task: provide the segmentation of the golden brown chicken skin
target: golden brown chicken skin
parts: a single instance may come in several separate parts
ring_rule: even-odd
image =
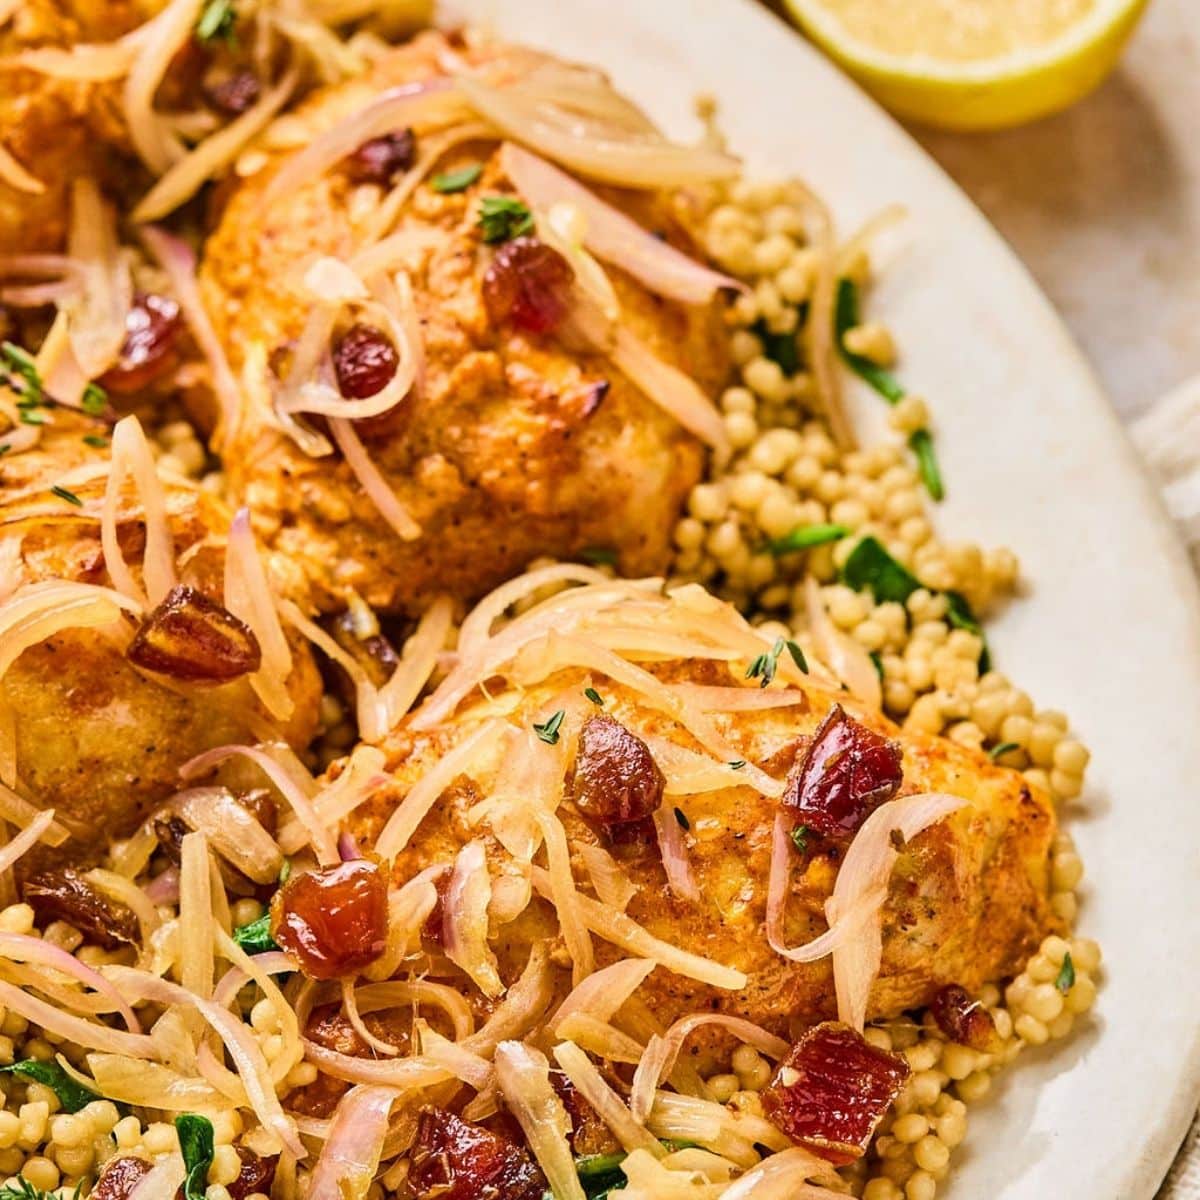
[[[380,609],[416,613],[440,591],[472,598],[540,556],[571,557],[591,547],[613,551],[626,574],[652,574],[666,566],[674,521],[702,463],[701,447],[601,356],[568,351],[556,336],[523,333],[489,318],[480,284],[493,250],[481,241],[477,218],[480,196],[513,191],[499,170],[495,142],[462,145],[437,162],[439,173],[482,162],[482,176],[464,191],[441,195],[426,182],[418,187],[395,228],[415,247],[407,260],[424,340],[424,392],[411,395],[386,417],[357,423],[370,457],[422,532],[415,540],[400,540],[339,457],[308,458],[268,419],[266,387],[250,396],[241,429],[223,450],[232,488],[250,504],[262,535],[306,570],[324,606],[339,607],[349,588]],[[202,278],[207,303],[235,368],[278,361],[302,329],[307,304],[287,291],[299,267],[318,255],[349,256],[359,245],[383,193],[374,185],[355,185],[340,168],[264,205],[264,193],[283,154],[235,191],[205,251]],[[684,369],[711,394],[726,371],[724,336],[717,304],[693,309],[661,300],[618,271],[611,271],[628,326],[662,359]],[[318,93],[297,112],[313,136],[392,85],[436,74],[440,38],[424,38],[388,56],[369,80]],[[637,209],[643,222],[685,245],[687,238],[663,201],[625,196],[616,202]]]
[[[60,251],[65,241],[69,216],[71,179],[87,174],[116,185],[114,149],[126,141],[119,101],[119,84],[59,79],[16,65],[15,58],[21,51],[46,47],[66,48],[79,43],[110,42],[138,25],[142,18],[137,6],[124,0],[23,0],[7,24],[0,24],[0,146],[41,185],[40,189],[17,188],[0,177],[0,254]]]
[[[181,787],[179,768],[197,753],[223,744],[252,742],[271,723],[242,678],[216,686],[181,680],[134,668],[121,645],[92,629],[66,629],[23,651],[0,681],[0,695],[14,722],[19,787],[32,801],[54,810],[81,841],[62,850],[70,858],[101,854],[109,839],[128,835],[157,803]],[[82,502],[79,507],[49,489],[73,469],[105,461],[106,451],[83,441],[104,431],[104,425],[77,414],[54,411],[37,447],[5,457],[0,464],[0,542],[6,598],[18,587],[54,579],[109,586],[96,516],[105,480],[75,484],[65,490]],[[167,508],[181,582],[220,602],[229,513],[219,499],[181,480],[165,486]],[[292,672],[286,680],[294,711],[278,732],[299,749],[306,746],[316,727],[321,683],[306,644],[292,640]],[[140,507],[131,495],[118,516],[122,551],[138,577],[144,540]]]
[[[726,739],[748,760],[782,781],[835,703],[871,730],[897,740],[904,750],[902,795],[943,791],[967,799],[965,807],[904,845],[892,875],[883,917],[883,961],[870,997],[868,1019],[888,1017],[926,1005],[943,986],[955,982],[973,993],[985,982],[1011,976],[1057,922],[1048,905],[1048,860],[1056,824],[1050,803],[1018,774],[948,740],[900,731],[886,719],[836,694],[806,685],[805,704],[756,713],[730,712],[715,717]],[[666,795],[664,803],[684,813],[688,854],[700,898],[688,902],[670,894],[654,834],[613,838],[579,810],[576,763],[568,771],[560,816],[573,849],[572,868],[578,888],[589,895],[581,844],[605,844],[638,887],[627,914],[661,940],[745,973],[749,983],[743,991],[720,990],[658,967],[638,993],[664,1025],[690,1012],[717,1011],[743,1016],[786,1035],[837,1013],[830,958],[809,964],[791,963],[772,951],[764,931],[772,828],[780,804],[750,787],[731,787],[695,795]],[[606,716],[640,738],[663,738],[696,751],[701,747],[681,728],[628,689],[594,673],[563,671],[518,696],[499,692],[489,709],[524,727],[591,683],[602,697]],[[487,793],[488,780],[460,778],[447,789],[394,866],[400,880],[433,863],[448,862],[467,839],[485,836],[492,875],[516,869],[482,824],[471,824],[470,811]],[[390,767],[397,781],[356,814],[355,831],[367,846],[411,785],[476,726],[480,715],[470,710],[428,734],[399,729],[390,742]],[[831,893],[847,842],[813,837],[804,855],[796,855],[786,925],[787,945],[806,943],[826,929],[822,905]],[[659,669],[674,679],[735,687],[742,679],[723,665],[671,664]],[[498,931],[501,957],[535,925],[536,903],[519,921]],[[598,965],[628,954],[596,939]],[[565,719],[560,734],[573,742],[581,719],[577,711]],[[690,1043],[699,1052],[714,1041],[698,1034]]]

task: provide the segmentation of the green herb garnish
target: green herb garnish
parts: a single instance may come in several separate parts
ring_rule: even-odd
[[[22,424],[38,426],[44,425],[46,420],[45,414],[40,410],[30,408],[20,407],[19,419]]]
[[[808,840],[809,830],[806,825],[801,824],[794,827],[791,831],[789,836],[797,852],[801,854],[806,854],[808,850]]]
[[[489,195],[482,198],[480,202],[478,223],[482,231],[483,240],[491,245],[529,233],[534,227],[533,215],[526,205],[516,198],[502,195]]]
[[[899,403],[907,394],[906,389],[892,373],[863,356],[855,354],[846,348],[844,340],[846,333],[860,323],[858,288],[852,280],[843,278],[839,281],[835,312],[835,331],[837,344],[842,358],[855,373],[892,405]],[[926,428],[910,434],[909,445],[917,459],[919,473],[925,488],[934,500],[941,501],[945,493],[933,446],[932,436]]]
[[[94,435],[90,434],[84,436],[82,440],[88,445],[95,448],[107,448],[109,445],[109,439],[101,435]]]
[[[289,857],[285,857],[281,866],[278,878],[278,882],[280,886],[287,882],[292,872],[292,861]]]
[[[893,602],[904,605],[913,593],[924,586],[916,576],[894,558],[876,538],[868,536],[861,539],[843,565],[841,575],[844,583],[856,591],[869,591],[877,603]],[[979,637],[983,643],[979,661],[979,672],[986,673],[991,667],[991,658],[984,631],[965,598],[959,592],[944,592],[947,602],[947,621],[952,627],[965,630]]]
[[[207,1184],[207,1175],[214,1159],[214,1131],[212,1122],[208,1118],[195,1114],[180,1114],[174,1122],[186,1171],[183,1189],[186,1200],[204,1200]]]
[[[280,949],[271,934],[269,913],[264,913],[261,917],[252,922],[236,928],[233,932],[234,941],[249,954],[253,955]]]
[[[751,326],[751,330],[762,343],[764,356],[778,365],[785,375],[794,375],[802,367],[797,332],[777,333],[770,330],[765,321],[761,319]]]
[[[686,815],[681,808],[675,806],[674,811],[675,817],[679,825],[686,831],[690,831],[690,822]]]
[[[801,648],[794,640],[788,639],[785,644],[790,656],[797,667],[803,674],[809,674],[809,669],[805,657]]]
[[[35,404],[40,403],[43,397],[43,385],[34,358],[23,348],[9,341],[2,341],[0,345],[0,360],[6,365],[7,369],[19,377],[24,385],[21,390],[22,398],[25,402]],[[5,378],[6,372],[0,370],[0,382],[12,382],[11,378]]]
[[[534,724],[533,729],[537,736],[543,741],[551,745],[557,744],[560,735],[559,731],[565,716],[565,709],[556,711],[544,724]]]
[[[483,171],[483,165],[479,163],[474,163],[456,170],[435,175],[431,180],[430,186],[437,192],[445,194],[461,192],[479,179]]]
[[[746,760],[731,760],[727,765],[734,770],[740,770],[746,766]]]
[[[615,566],[617,561],[617,554],[614,549],[606,547],[586,547],[579,552],[580,559],[593,565]]]
[[[782,537],[767,542],[765,548],[767,552],[776,557],[797,551],[835,542],[848,535],[850,530],[844,526],[835,524],[815,524],[804,526],[798,526]]]
[[[1020,748],[1018,743],[1009,741],[1001,743],[993,747],[987,752],[989,757],[994,761],[1000,757],[1012,751]]]
[[[89,382],[84,389],[81,400],[82,410],[90,415],[98,415],[103,413],[108,403],[108,396],[106,390],[93,382]]]
[[[235,41],[235,28],[237,20],[237,13],[233,0],[208,0],[195,27],[195,36],[200,42],[205,43],[219,39],[231,44]]]
[[[1060,969],[1055,980],[1055,986],[1064,996],[1074,986],[1076,979],[1076,973],[1072,957],[1068,950],[1064,956]]]
[[[624,1151],[610,1154],[598,1154],[585,1156],[575,1159],[575,1165],[577,1173],[581,1179],[590,1179],[600,1175],[611,1174],[619,1169],[626,1156]]]
[[[57,497],[77,507],[82,507],[82,502],[76,494],[59,485],[53,485],[50,489],[51,493]]]
[[[12,448],[11,443],[4,443],[0,445],[0,457],[10,452]]]
[[[596,689],[592,687],[588,687],[584,689],[584,695],[592,704],[603,707],[604,700]]]
[[[758,678],[760,682],[760,688],[766,688],[774,679],[778,663],[778,659],[784,648],[784,639],[780,638],[775,643],[770,650],[763,653],[754,658],[746,672],[746,678]]]
[[[911,572],[894,558],[876,538],[868,536],[860,540],[844,564],[842,570],[843,581],[855,591],[870,590],[877,603],[894,602],[904,605],[912,594],[923,586]]]
[[[920,429],[911,434],[908,440],[917,460],[918,473],[929,495],[936,501],[944,500],[945,492],[939,466],[934,448],[932,436],[928,429]]]
[[[47,1062],[27,1059],[2,1067],[0,1071],[12,1073],[50,1088],[56,1095],[64,1111],[68,1113],[76,1113],[90,1103],[102,1097],[78,1083],[56,1061]]]
[[[884,679],[884,671],[881,654],[877,651],[870,651],[868,656],[871,660],[881,684]]]
[[[0,1188],[0,1200],[58,1200],[59,1191],[44,1191],[38,1188],[22,1176],[16,1176],[11,1179]],[[76,1185],[71,1195],[71,1200],[80,1200],[83,1184],[82,1178]]]

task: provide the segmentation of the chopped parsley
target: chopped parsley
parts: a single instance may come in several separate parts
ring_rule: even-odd
[[[40,426],[45,424],[46,418],[44,413],[40,410],[27,407],[21,407],[19,403],[20,410],[19,419],[22,424]]]
[[[595,546],[593,547],[586,547],[579,552],[580,559],[593,565],[615,566],[617,561],[617,553],[613,548]]]
[[[856,591],[870,591],[877,603],[893,602],[904,605],[913,593],[924,586],[916,576],[893,557],[875,537],[868,536],[861,539],[844,563],[841,573],[843,582]],[[979,672],[986,673],[991,667],[990,654],[983,629],[965,598],[958,592],[949,591],[942,593],[947,599],[947,621],[952,627],[965,630],[979,637],[983,643],[979,661]]]
[[[233,0],[208,0],[195,27],[195,37],[204,44],[219,39],[231,44],[235,39],[235,28],[237,20],[237,13]]]
[[[186,1113],[176,1117],[174,1122],[186,1172],[182,1190],[187,1200],[204,1200],[207,1184],[207,1175],[214,1158],[214,1131],[212,1122],[207,1117]]]
[[[57,497],[77,507],[82,507],[82,502],[76,494],[61,486],[56,484],[50,488],[51,493]]]
[[[278,878],[278,883],[282,886],[290,878],[292,871],[292,859],[285,857],[281,866]]]
[[[765,549],[768,553],[776,557],[802,550],[838,541],[849,534],[850,530],[844,526],[836,524],[814,524],[803,526],[798,526],[782,537],[766,542]]]
[[[90,1103],[101,1098],[97,1094],[77,1082],[55,1061],[47,1062],[30,1059],[16,1062],[0,1070],[12,1073],[50,1088],[56,1095],[64,1111],[68,1113],[76,1113]]]
[[[875,669],[877,675],[881,683],[884,681],[884,669],[881,654],[877,651],[870,651],[869,656]]]
[[[584,689],[584,695],[592,704],[603,707],[604,700],[596,689],[590,686]]]
[[[740,770],[746,766],[746,760],[731,760],[727,765],[734,770]]]
[[[12,448],[11,443],[4,443],[0,445],[0,457],[10,452]]]
[[[103,413],[108,403],[108,396],[106,390],[93,382],[86,384],[81,400],[82,410],[90,415],[98,415]]]
[[[1065,995],[1074,986],[1076,979],[1076,973],[1072,957],[1068,950],[1064,956],[1060,969],[1055,980],[1055,985],[1058,991]]]
[[[806,854],[808,850],[808,842],[809,830],[806,825],[801,824],[794,827],[789,834],[791,840],[798,853],[802,854]]]
[[[96,448],[107,448],[109,445],[109,440],[106,436],[89,434],[84,436],[83,440],[86,445]]]
[[[690,831],[690,822],[686,815],[681,808],[675,806],[674,811],[675,817],[679,825],[686,831]]]
[[[533,724],[533,729],[537,736],[544,742],[551,745],[557,744],[560,735],[559,731],[565,716],[565,710],[560,709],[553,714],[544,724]]]
[[[1016,750],[1020,748],[1018,743],[1009,741],[1001,743],[990,749],[988,752],[989,757],[994,761],[1011,751]]]
[[[758,337],[762,344],[764,356],[778,365],[785,375],[795,375],[802,366],[797,332],[779,333],[771,331],[765,321],[760,319],[751,327],[751,331]]]
[[[858,288],[852,280],[842,278],[839,282],[835,312],[835,335],[840,354],[848,366],[890,404],[895,405],[905,398],[907,391],[892,373],[863,356],[855,354],[847,349],[844,342],[845,334],[860,323]],[[909,444],[917,460],[919,474],[928,493],[936,501],[943,500],[945,492],[929,429],[920,429],[910,435]]]
[[[260,918],[234,929],[233,934],[234,941],[249,954],[253,955],[279,949],[271,934],[269,913],[264,913]]]
[[[793,661],[800,670],[807,674],[808,668],[802,651],[797,644],[789,639],[778,638],[770,650],[759,655],[752,661],[746,672],[746,678],[759,678],[761,688],[765,688],[774,680],[780,656],[786,647]]]
[[[430,186],[437,192],[445,194],[462,192],[479,179],[483,171],[483,165],[479,163],[474,163],[453,171],[437,174],[431,180]]]
[[[43,384],[34,359],[26,350],[9,341],[2,341],[0,347],[0,382],[11,385],[15,382],[11,376],[16,375],[23,383],[19,389],[23,402],[35,405],[41,403],[43,396]]]
[[[516,198],[502,195],[489,195],[483,197],[480,202],[478,223],[481,229],[484,242],[491,244],[502,242],[528,233],[534,229],[533,214],[526,205]]]

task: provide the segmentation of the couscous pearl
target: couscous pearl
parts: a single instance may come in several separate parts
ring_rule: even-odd
[[[1088,975],[1077,975],[1075,983],[1069,990],[1064,998],[1064,1007],[1073,1014],[1081,1014],[1087,1012],[1094,1004],[1097,993],[1096,985]]]
[[[40,1156],[32,1156],[25,1161],[20,1172],[21,1176],[36,1188],[45,1191],[49,1191],[59,1186],[60,1174],[58,1167],[46,1157]]]
[[[1062,891],[1072,891],[1077,887],[1083,876],[1083,864],[1078,855],[1071,852],[1056,855],[1053,862],[1053,871],[1052,876],[1055,889]]]
[[[720,1103],[726,1103],[739,1089],[740,1085],[738,1077],[733,1074],[723,1074],[710,1077],[705,1083],[713,1099]]]
[[[918,1166],[927,1171],[938,1171],[949,1162],[949,1150],[936,1135],[928,1135],[915,1144],[913,1151],[913,1156]]]
[[[745,448],[751,445],[758,435],[758,426],[753,416],[747,413],[737,412],[732,412],[725,415],[724,420],[725,429],[731,445],[736,450]]]
[[[991,1088],[991,1077],[987,1071],[977,1071],[957,1084],[958,1095],[965,1101],[971,1103],[978,1102]]]
[[[921,1113],[910,1113],[894,1122],[891,1131],[892,1136],[900,1142],[907,1144],[912,1144],[917,1142],[929,1132],[929,1120]]]
[[[1099,945],[1095,940],[1087,938],[1072,939],[1070,946],[1073,960],[1078,970],[1088,973],[1094,973],[1099,967],[1101,963],[1101,950]]]
[[[1021,1040],[1035,1046],[1040,1046],[1048,1040],[1048,1032],[1044,1024],[1028,1013],[1024,1013],[1014,1021],[1014,1031]]]

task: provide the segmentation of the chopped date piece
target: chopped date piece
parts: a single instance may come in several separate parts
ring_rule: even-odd
[[[241,1167],[238,1177],[226,1186],[232,1200],[245,1200],[249,1196],[256,1193],[269,1195],[273,1183],[278,1160],[277,1156],[260,1157],[245,1146],[237,1146],[236,1150],[241,1161]]]
[[[224,683],[256,671],[261,663],[261,649],[251,629],[221,605],[193,587],[181,584],[174,587],[163,600],[142,622],[127,651],[127,658],[137,666],[187,682]]]
[[[170,298],[150,293],[137,293],[126,319],[126,335],[116,362],[98,381],[105,390],[118,394],[129,394],[141,391],[163,374],[173,364],[175,345],[182,327],[178,304]]]
[[[874,1047],[852,1028],[837,1022],[826,1022],[808,1030],[787,1054],[761,1096],[765,1115],[786,1135],[838,1167],[864,1155],[873,1134],[906,1080],[910,1070],[904,1059]]]
[[[131,1155],[122,1155],[108,1159],[89,1195],[97,1200],[129,1200],[137,1186],[152,1169],[153,1164],[146,1159]]]
[[[839,705],[834,705],[816,732],[804,758],[797,757],[787,777],[781,803],[793,811],[810,830],[826,836],[852,836],[875,808],[893,797],[902,783],[902,751],[898,743],[885,739],[848,716]]]
[[[276,802],[272,794],[264,787],[236,796],[238,804],[249,812],[268,833],[274,836],[277,828],[278,814]]]
[[[547,1186],[545,1178],[527,1151],[512,1140],[439,1109],[424,1109],[420,1116],[415,1143],[411,1152],[408,1182],[417,1200],[542,1200]]]
[[[603,714],[590,716],[584,723],[579,738],[574,781],[574,801],[582,814],[607,828],[641,820],[653,814],[661,804],[665,781],[646,743],[613,718]]]
[[[607,832],[609,840],[614,847],[642,847],[656,844],[658,836],[653,817],[646,817],[639,820],[622,823],[608,827]]]
[[[985,1053],[993,1052],[999,1048],[1000,1039],[990,1012],[981,1002],[972,1000],[968,992],[959,985],[947,985],[936,994],[930,1004],[930,1011],[937,1025],[952,1041]]]
[[[204,95],[212,107],[230,116],[237,116],[246,112],[258,101],[261,90],[259,80],[253,72],[243,68],[210,83],[206,83],[203,88]]]
[[[398,364],[397,352],[390,338],[377,327],[359,323],[352,326],[336,341],[333,351],[333,362],[339,390],[342,396],[349,399],[364,399],[379,393],[395,375]]]
[[[391,132],[366,141],[345,159],[345,170],[348,177],[354,183],[388,184],[398,174],[408,169],[412,164],[415,152],[415,138],[412,130],[407,128],[396,132]]]
[[[387,883],[382,869],[367,859],[359,859],[292,875],[271,900],[271,933],[279,947],[297,959],[302,971],[311,978],[325,980],[355,973],[380,956],[385,948],[387,931]]]
[[[139,937],[138,922],[133,912],[126,906],[109,898],[73,868],[57,868],[36,873],[25,880],[22,890],[23,898],[34,910],[40,925],[59,919],[73,926],[87,938],[106,949],[113,950],[122,945],[136,944]]]
[[[574,273],[569,263],[558,251],[531,236],[522,236],[509,241],[500,246],[485,273],[483,281],[483,299],[491,320],[498,324],[508,322],[525,331],[537,334],[548,333],[557,327],[567,312]]]
[[[168,813],[161,816],[156,815],[153,819],[152,826],[162,852],[176,867],[181,864],[182,840],[192,829],[177,815]]]
[[[570,1143],[575,1156],[586,1156],[609,1153],[620,1149],[620,1145],[607,1125],[595,1109],[580,1093],[564,1072],[552,1068],[549,1073],[551,1085],[563,1104],[571,1123]]]

